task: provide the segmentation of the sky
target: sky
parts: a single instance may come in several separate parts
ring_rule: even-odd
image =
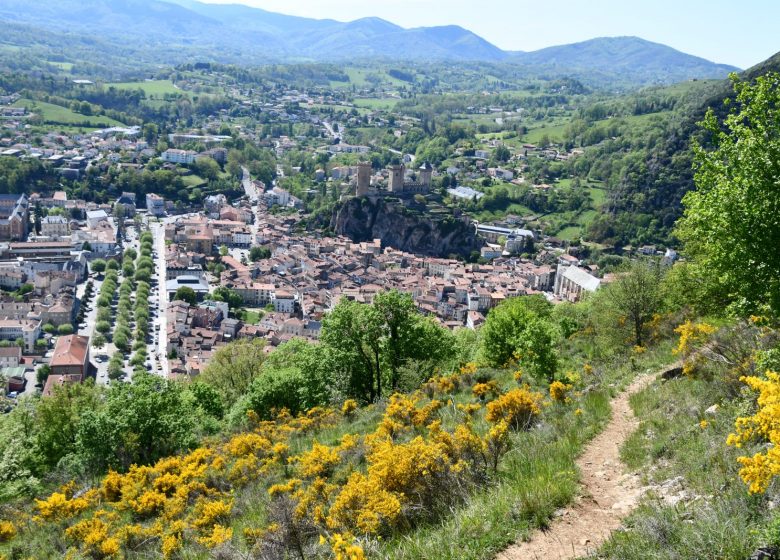
[[[200,0],[212,3],[240,3],[276,12],[300,16],[348,21],[364,17],[379,17],[405,27],[412,27],[455,24],[467,28],[505,50],[531,50],[604,36],[633,35],[668,45],[684,52],[703,57],[716,62],[747,68],[780,51],[780,35],[776,32],[780,19],[780,0],[575,0]]]

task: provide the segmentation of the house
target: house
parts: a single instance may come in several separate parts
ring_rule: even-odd
[[[89,374],[89,337],[77,335],[60,336],[55,346],[54,352],[50,362],[51,375],[63,376],[67,375],[78,376],[80,382]]]
[[[68,236],[70,232],[69,222],[65,217],[57,215],[42,217],[41,224],[41,234],[45,236],[57,239],[58,238]]]
[[[114,204],[114,215],[123,218],[135,216],[136,211],[136,197],[135,193],[123,192]]]
[[[14,346],[0,347],[0,368],[4,368],[9,367],[13,368],[18,367],[22,359],[22,350],[19,346],[13,345]]]
[[[32,353],[35,348],[35,343],[41,336],[41,320],[19,319],[0,319],[0,339],[4,340],[13,341],[22,340],[26,351]]]
[[[281,290],[276,290],[273,295],[272,299],[272,303],[276,312],[290,314],[294,313],[295,303],[295,299],[292,293]]]
[[[108,214],[103,210],[92,210],[87,212],[87,224],[89,228],[94,228],[101,222],[108,222]]]
[[[162,197],[154,193],[147,193],[146,196],[146,206],[148,211],[150,215],[155,216],[165,216],[165,199]]]

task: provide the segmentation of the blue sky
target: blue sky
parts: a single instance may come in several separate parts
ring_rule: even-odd
[[[381,17],[404,27],[456,24],[471,30],[500,47],[509,50],[533,50],[553,45],[575,42],[599,36],[634,35],[671,46],[682,51],[715,61],[745,68],[762,61],[780,50],[780,35],[776,32],[780,19],[780,0],[651,0],[357,0],[204,0],[213,3],[241,3],[281,13],[319,18],[331,18],[344,21],[370,16]]]

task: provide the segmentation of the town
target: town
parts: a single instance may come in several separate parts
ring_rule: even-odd
[[[531,165],[576,158],[582,150],[561,151],[545,139],[543,149],[529,142],[510,147],[495,138],[486,138],[478,149],[456,148],[447,163],[422,161],[412,153],[346,142],[351,130],[361,127],[388,128],[396,139],[415,132],[415,120],[381,111],[357,111],[344,106],[343,93],[306,94],[286,89],[257,93],[236,87],[228,91],[244,115],[256,110],[292,130],[294,123],[306,122],[306,135],[288,136],[264,127],[265,136],[240,125],[222,109],[219,116],[207,115],[200,126],[158,138],[150,127],[114,126],[68,134],[29,135],[40,106],[21,103],[19,94],[9,93],[0,98],[3,119],[0,158],[38,164],[45,173],[73,181],[95,176],[129,181],[128,175],[167,172],[185,191],[120,191],[113,202],[70,198],[64,189],[47,194],[2,195],[0,202],[0,273],[3,358],[7,392],[12,397],[39,390],[47,396],[58,384],[80,382],[91,377],[103,385],[115,380],[131,381],[135,368],[173,379],[192,379],[201,372],[219,347],[241,338],[264,338],[268,351],[296,337],[317,340],[322,318],[344,298],[371,304],[375,294],[392,289],[411,295],[418,310],[452,329],[479,327],[490,309],[509,298],[541,293],[552,301],[576,301],[611,280],[579,246],[551,235],[538,217],[509,214],[483,223],[462,210],[504,184],[546,193],[554,188],[534,182]],[[470,259],[416,252],[371,235],[364,240],[307,226],[313,199],[391,201],[402,209],[449,217],[473,234]],[[237,142],[271,150],[277,164],[260,172],[267,181],[252,177],[248,161],[233,162]],[[288,162],[306,152],[319,163],[307,171]],[[468,108],[474,114],[498,112],[507,120],[513,118],[502,107]],[[228,187],[206,194],[219,177]],[[663,254],[651,245],[637,250],[647,255]],[[670,265],[677,255],[669,249],[662,259]],[[376,158],[377,149],[395,159]],[[235,179],[225,178],[232,165]]]

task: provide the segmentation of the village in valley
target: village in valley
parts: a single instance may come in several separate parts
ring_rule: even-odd
[[[3,195],[0,205],[0,270],[3,371],[11,397],[93,377],[99,383],[130,379],[138,366],[172,379],[197,377],[219,347],[240,338],[265,338],[268,351],[295,337],[317,340],[323,317],[343,298],[370,303],[375,294],[392,288],[411,295],[419,311],[452,329],[479,327],[489,310],[508,298],[543,293],[549,300],[575,301],[611,279],[589,256],[588,246],[555,236],[542,212],[508,210],[493,217],[473,211],[482,198],[501,189],[523,189],[530,196],[560,192],[586,199],[584,217],[597,213],[586,205],[597,186],[572,195],[568,180],[547,185],[534,169],[554,163],[564,165],[584,152],[544,138],[540,144],[502,140],[503,134],[478,134],[478,145],[457,142],[442,155],[423,161],[427,151],[405,152],[388,146],[385,138],[358,144],[356,140],[387,136],[397,141],[418,133],[419,120],[386,108],[401,99],[396,87],[375,87],[354,99],[342,90],[314,89],[305,93],[291,87],[253,88],[229,85],[219,72],[199,73],[224,89],[230,104],[163,135],[154,126],[40,127],[47,108],[10,91],[1,96],[0,157],[38,164],[40,172],[69,183],[105,184],[167,172],[179,186],[156,192],[147,187],[117,192],[113,200],[77,199],[79,189],[58,189],[51,194]],[[141,278],[148,284],[147,312],[124,323],[136,336],[137,346],[115,344],[116,299],[97,304],[107,272],[114,287],[138,273],[134,266],[144,235],[152,237],[145,254],[154,264]],[[347,226],[310,219],[323,203],[348,205],[350,198],[414,217],[411,234],[366,227],[357,234]],[[493,118],[499,129],[528,113],[523,108],[502,106],[466,107],[467,114]],[[232,155],[247,144],[266,152],[269,161],[259,177],[252,175],[251,162]],[[429,240],[439,229],[456,230],[438,247]],[[175,84],[181,97],[197,82],[192,76]],[[664,255],[655,245],[627,251]],[[97,87],[88,80],[76,80],[75,88]],[[663,260],[671,265],[677,254],[668,249]]]

